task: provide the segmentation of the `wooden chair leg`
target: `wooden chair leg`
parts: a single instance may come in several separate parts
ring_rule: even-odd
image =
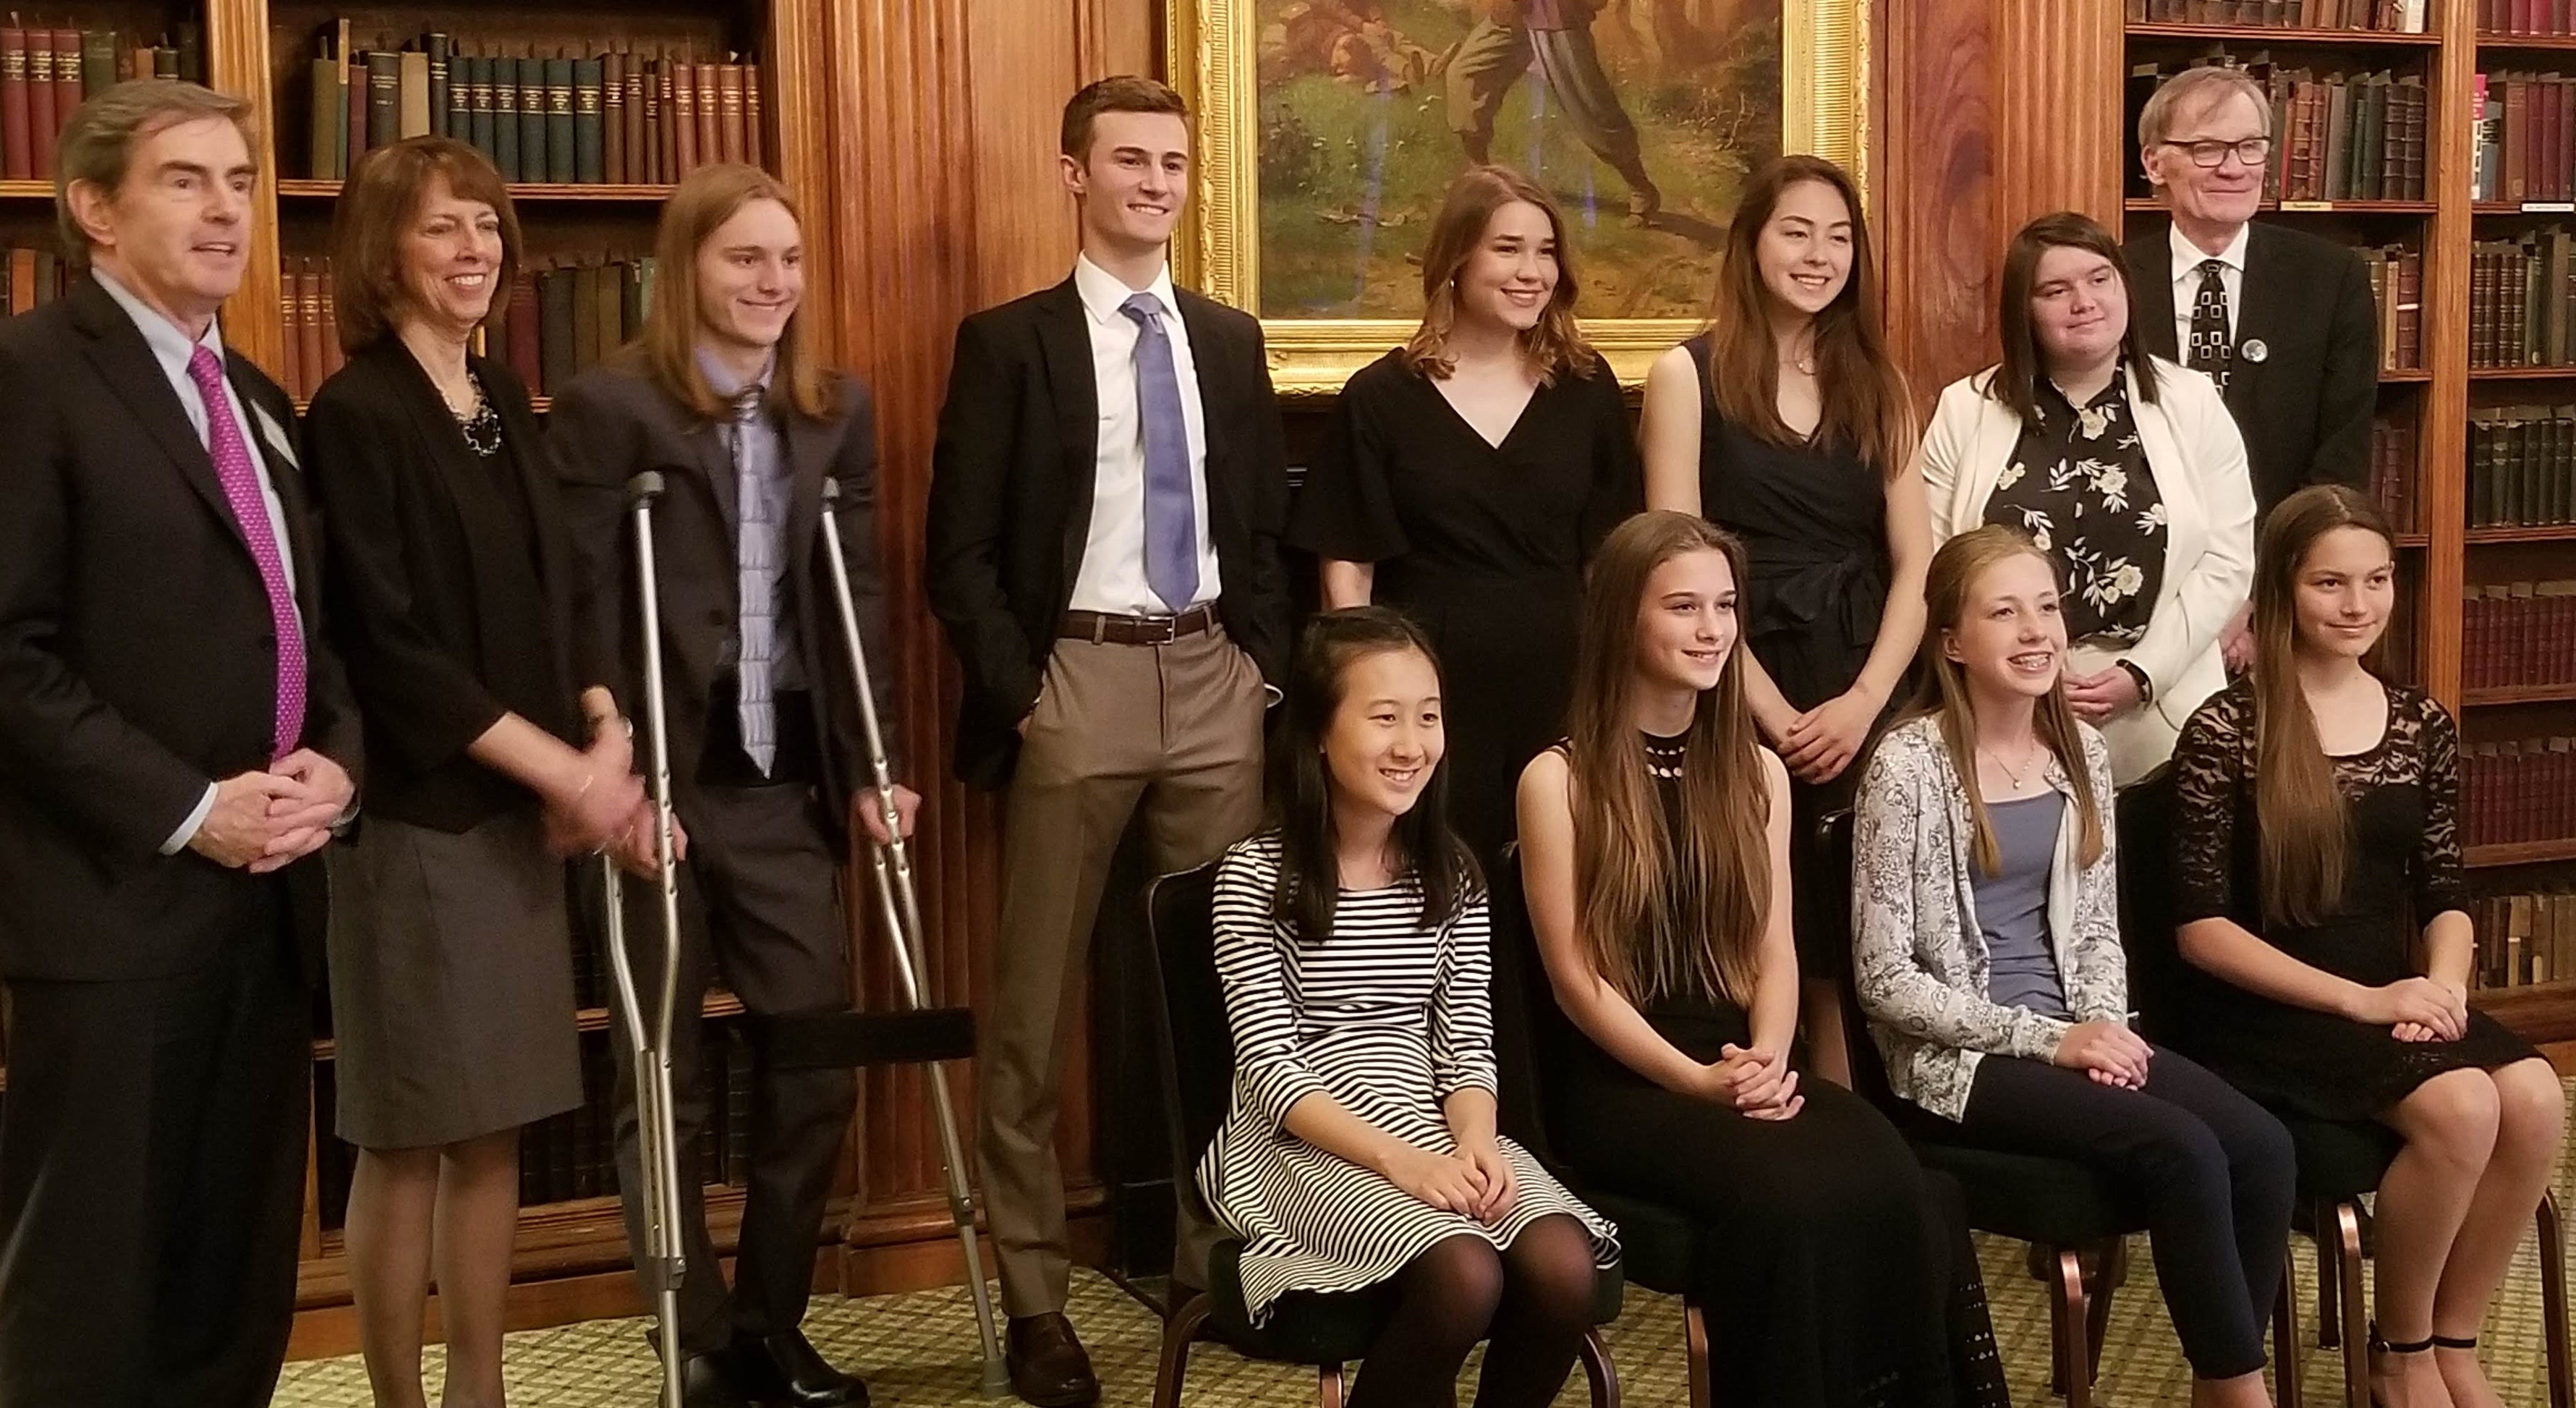
[[[1319,1367],[1318,1373],[1318,1408],[1343,1408],[1345,1401],[1344,1366],[1338,1363]]]
[[[2279,1408],[2302,1408],[2301,1353],[2296,1297],[2295,1267],[2295,1242],[2286,1247],[2282,1278],[2273,1309],[2273,1349],[2275,1401]]]
[[[1154,1397],[1155,1408],[1178,1408],[1190,1346],[1197,1337],[1210,1311],[1210,1298],[1202,1292],[1180,1306],[1165,1323]]]
[[[1684,1303],[1687,1383],[1690,1408],[1715,1408],[1709,1360],[1708,1340],[1703,1309],[1695,1300],[1686,1298]]]
[[[2369,1339],[2363,1287],[2359,1210],[2357,1202],[2347,1200],[2333,1205],[2333,1226],[2337,1244],[2341,1332],[2347,1408],[2372,1408],[2368,1381]]]
[[[2124,1284],[2128,1267],[2127,1237],[2111,1239],[2102,1249],[2096,1277],[2091,1293],[2086,1326],[2088,1351],[2088,1384],[2098,1382],[2099,1369],[2114,1293]]]
[[[2065,1397],[2069,1408],[2090,1408],[2092,1354],[2088,1344],[2089,1297],[2082,1272],[2081,1254],[2075,1247],[2057,1248],[2057,1273],[2052,1282],[2052,1337],[2055,1348],[2057,1391]]]
[[[1585,1374],[1592,1408],[1620,1408],[1621,1390],[1615,1365],[1597,1329],[1587,1331],[1580,1346],[1579,1355]]]
[[[2571,1386],[2571,1373],[2564,1235],[2554,1192],[2544,1189],[2536,1214],[2544,1316],[2542,1333],[2551,1408],[2576,1408],[2576,1386]]]
[[[2340,1268],[2329,1241],[2334,1215],[2332,1203],[2320,1202],[2313,1207],[2311,1225],[2314,1230],[2312,1240],[2316,1256],[2318,1292],[2318,1343],[2321,1348],[2334,1349],[2340,1345]]]

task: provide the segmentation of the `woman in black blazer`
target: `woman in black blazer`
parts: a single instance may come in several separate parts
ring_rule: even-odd
[[[519,234],[501,178],[473,148],[445,138],[414,138],[372,153],[350,180],[334,218],[338,335],[350,359],[317,393],[307,419],[311,476],[324,513],[330,631],[348,663],[373,768],[354,844],[335,851],[329,945],[340,1135],[360,1147],[346,1221],[351,1280],[377,1405],[419,1408],[422,1313],[434,1263],[448,1350],[444,1403],[500,1406],[503,1314],[518,1207],[517,1129],[582,1101],[562,854],[599,847],[633,832],[643,798],[613,698],[573,653],[571,556],[555,484],[522,386],[502,364],[471,354],[470,340],[515,268]]]

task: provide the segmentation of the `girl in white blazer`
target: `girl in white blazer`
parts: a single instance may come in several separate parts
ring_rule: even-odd
[[[2251,589],[2255,504],[2243,441],[2214,383],[2202,374],[2145,353],[2129,323],[2126,273],[2115,240],[2087,217],[2065,212],[2036,220],[2018,235],[2007,258],[2001,316],[2005,361],[1946,386],[1918,451],[1935,545],[1987,521],[1988,506],[2027,424],[2012,402],[2032,403],[2031,389],[2042,376],[2061,388],[2095,386],[2122,377],[2148,474],[2162,503],[2164,546],[2160,583],[2142,637],[2112,649],[2092,639],[2073,643],[2067,660],[2071,694],[2109,745],[2114,782],[2124,787],[2163,765],[2192,710],[2226,683],[2220,634]]]

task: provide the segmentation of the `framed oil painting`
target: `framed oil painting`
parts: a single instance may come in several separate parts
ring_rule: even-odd
[[[1583,280],[1583,324],[1625,382],[1639,381],[1652,358],[1702,325],[1738,188],[1760,163],[1783,150],[1824,154],[1866,181],[1867,25],[1860,0],[1170,0],[1173,78],[1196,114],[1199,160],[1192,208],[1175,250],[1181,274],[1209,296],[1260,315],[1282,394],[1324,394],[1413,331],[1420,307],[1420,255],[1448,181],[1472,161],[1513,165],[1551,189],[1565,212]]]

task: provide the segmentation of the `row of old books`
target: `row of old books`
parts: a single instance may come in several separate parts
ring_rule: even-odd
[[[2576,892],[2555,889],[2486,894],[2472,900],[2471,913],[2477,944],[2471,984],[2480,989],[2514,988],[2576,978]]]
[[[55,148],[62,127],[83,100],[121,81],[154,76],[204,81],[203,28],[192,21],[178,24],[152,44],[134,44],[134,36],[114,29],[32,28],[21,26],[14,12],[0,29],[0,180],[50,180],[54,174]]]
[[[563,258],[518,272],[506,302],[494,308],[483,329],[484,354],[507,363],[532,395],[546,395],[641,333],[653,286],[655,262],[650,256],[591,255]],[[336,299],[328,259],[290,259],[284,278],[285,353],[282,380],[296,400],[305,402],[344,361],[336,333]]]
[[[2576,365],[2576,231],[2554,225],[2526,232],[2517,239],[2478,241],[2471,248],[2470,366],[2477,369]]]
[[[2425,33],[2430,0],[2126,0],[2126,19],[2131,22],[2354,30],[2407,33]]]
[[[2576,80],[2553,72],[2497,71],[2475,75],[2472,100],[2476,117],[2471,199],[2489,203],[2576,203]]]
[[[762,80],[759,66],[731,57],[720,63],[624,50],[578,56],[468,52],[483,45],[443,33],[425,34],[398,49],[355,50],[344,19],[318,41],[321,53],[311,62],[308,170],[315,179],[345,179],[352,162],[365,152],[403,138],[431,133],[469,142],[485,153],[508,182],[539,184],[672,184],[701,164],[728,161],[763,165]]]
[[[2535,843],[2576,837],[2576,740],[2562,735],[2463,746],[2461,823],[2466,845]]]
[[[582,1105],[533,1124],[521,1132],[520,1202],[529,1207],[581,1199],[615,1197],[619,1191],[615,1167],[614,1094],[617,1075],[613,1031],[584,1032],[580,1045]],[[752,1120],[751,1056],[722,1023],[708,1026],[702,1045],[708,1120],[697,1148],[683,1151],[684,1167],[693,1167],[703,1186],[742,1185],[747,1178]],[[318,1210],[325,1229],[343,1228],[357,1150],[336,1137],[323,1139],[316,1158]],[[329,1112],[336,1097],[336,1069],[328,1062],[316,1064],[316,1110]]]
[[[2362,259],[2379,319],[2378,339],[2381,371],[2421,370],[2424,366],[2422,339],[2422,252],[2400,245],[2363,247],[2356,251]]]
[[[0,315],[15,315],[50,301],[66,292],[73,278],[69,266],[59,258],[50,242],[30,245],[14,244],[0,248]]]
[[[2576,34],[2576,4],[2568,0],[2476,0],[2476,28],[2481,36],[2543,36]]]
[[[2576,405],[2516,405],[2472,409],[2467,474],[2467,526],[2472,528],[2557,526],[2576,522]]]
[[[2427,200],[2426,159],[2429,108],[2426,88],[2420,73],[2322,71],[2276,63],[2264,49],[2240,54],[2215,44],[2205,51],[2181,62],[2140,62],[2130,69],[2127,96],[2128,128],[2132,130],[2149,97],[2164,80],[2188,68],[2217,65],[2241,69],[2268,94],[2274,138],[2266,176],[2266,197],[2284,202]],[[2142,172],[2131,172],[2131,194],[2149,194]]]
[[[2465,588],[2463,608],[2462,685],[2468,689],[2501,689],[2576,685],[2576,579],[2477,584]]]
[[[2374,503],[2398,533],[2418,532],[2414,489],[2419,461],[2419,442],[2416,422],[2410,417],[2402,419],[2379,417],[2372,424],[2369,446],[2368,491]]]

